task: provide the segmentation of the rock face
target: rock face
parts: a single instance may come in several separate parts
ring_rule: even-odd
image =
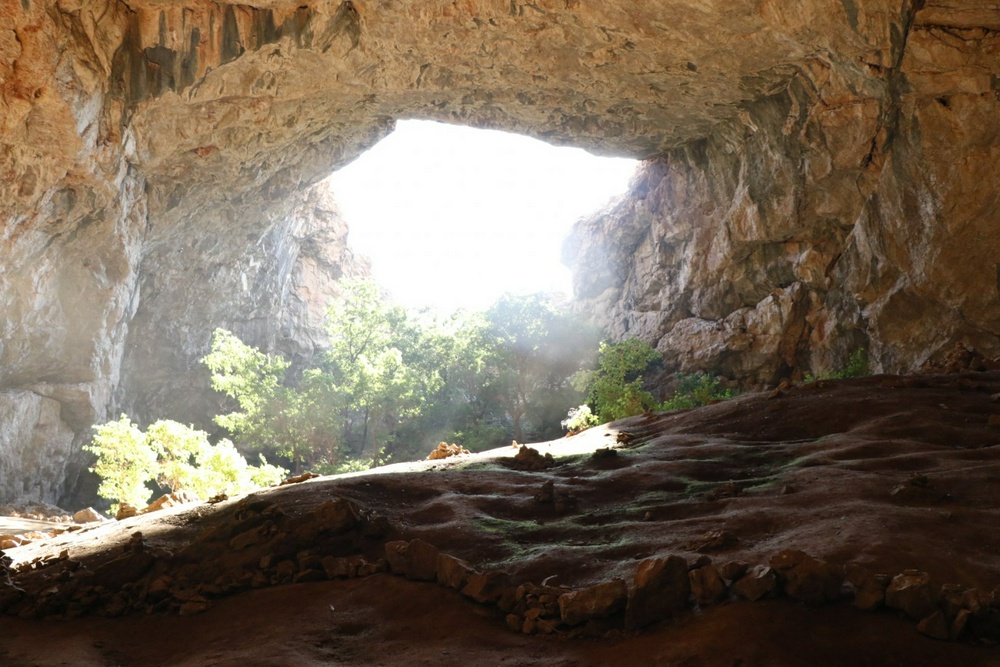
[[[995,187],[979,175],[995,173],[1000,155],[996,150],[999,66],[995,28],[1000,24],[1000,10],[931,1],[904,4],[902,13],[880,13],[874,2],[806,3],[813,8],[828,7],[824,31],[832,15],[845,19],[859,51],[853,58],[815,52],[804,57],[779,87],[738,105],[736,117],[718,124],[702,138],[672,149],[645,165],[625,200],[579,224],[565,249],[565,260],[574,267],[577,298],[617,338],[640,337],[654,343],[674,368],[685,371],[708,370],[755,385],[843,368],[853,350],[867,349],[873,371],[908,372],[952,350],[956,343],[1000,357],[997,271],[1000,266],[1000,230]],[[813,10],[796,7],[781,10],[789,26],[798,25]]]
[[[250,4],[201,0],[24,0],[0,6],[0,375],[3,484],[0,500],[14,495],[60,501],[71,488],[90,426],[121,411],[201,422],[211,410],[197,362],[214,328],[222,325],[261,346],[307,357],[315,340],[320,291],[349,267],[341,246],[318,243],[330,206],[311,187],[389,132],[398,117],[426,118],[510,130],[603,153],[650,159],[629,196],[607,214],[582,223],[566,255],[577,268],[578,295],[617,335],[647,336],[680,368],[711,368],[758,382],[835,365],[852,349],[868,345],[877,369],[898,370],[915,366],[946,344],[961,341],[995,355],[998,349],[996,202],[987,177],[996,168],[997,9],[931,0],[816,0],[809,2],[684,0],[584,3],[574,0],[362,0],[322,3],[263,0]]]

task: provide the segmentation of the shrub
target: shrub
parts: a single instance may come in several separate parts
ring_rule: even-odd
[[[145,484],[154,478],[157,472],[157,455],[149,446],[147,436],[123,413],[119,420],[96,426],[97,433],[90,445],[85,445],[84,449],[97,455],[97,461],[90,470],[102,477],[98,492],[101,497],[116,501],[111,507],[111,514],[116,514],[120,503],[127,503],[139,507],[145,506],[154,491]]]
[[[114,502],[110,511],[116,514],[121,502],[143,508],[155,491],[145,484],[155,478],[160,485],[174,491],[186,490],[204,500],[218,494],[234,495],[278,483],[288,471],[270,464],[260,455],[260,466],[251,466],[228,439],[212,446],[206,433],[170,420],[158,420],[144,432],[124,414],[119,420],[96,426],[97,434],[85,449],[97,455],[97,461],[91,470],[103,478],[97,494]]]
[[[820,374],[818,377],[808,374],[802,380],[807,383],[818,380],[845,379],[868,376],[870,373],[868,356],[866,350],[859,348],[852,353],[849,358],[846,366],[842,369]]]
[[[721,389],[718,378],[700,372],[691,374],[681,373],[676,376],[680,384],[673,397],[665,401],[659,406],[661,410],[666,411],[681,410],[705,405],[713,401],[731,398],[733,394],[732,389]]]
[[[594,426],[599,425],[600,422],[597,416],[593,414],[589,406],[585,404],[570,409],[566,419],[561,422],[561,426],[571,433],[578,433]]]
[[[598,369],[577,373],[573,379],[574,385],[588,392],[589,400],[600,424],[638,414],[657,407],[655,399],[643,386],[643,373],[661,356],[647,342],[637,339],[631,339],[613,344],[602,342],[599,349]]]

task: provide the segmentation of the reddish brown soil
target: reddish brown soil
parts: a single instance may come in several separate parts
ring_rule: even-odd
[[[639,558],[677,554],[692,561],[705,554],[720,564],[735,560],[762,564],[781,549],[799,549],[839,565],[857,563],[889,575],[913,567],[930,573],[936,581],[992,591],[1000,582],[1000,427],[1000,373],[874,378],[798,386],[775,396],[756,394],[687,412],[630,419],[538,448],[556,456],[556,466],[536,472],[511,469],[512,450],[399,467],[378,474],[315,480],[258,494],[291,515],[309,511],[333,496],[349,497],[363,510],[388,518],[392,529],[364,548],[373,559],[386,539],[418,537],[483,569],[503,568],[520,581],[579,587],[621,576],[630,581]],[[859,612],[846,602],[810,609],[786,599],[730,603],[688,614],[639,633],[618,633],[603,639],[521,636],[506,629],[502,613],[440,587],[381,574],[369,578],[279,586],[216,599],[207,613],[182,617],[161,614],[67,620],[0,619],[0,664],[5,665],[821,665],[1000,665],[1000,649],[973,641],[941,642],[918,635],[914,622],[893,611]],[[170,510],[16,549],[9,554],[21,562],[66,549],[87,567],[109,559],[133,531],[141,529],[151,545],[176,549],[206,528],[228,522],[234,500],[220,505]],[[554,482],[554,503],[536,500],[546,480]],[[600,446],[616,446],[615,455],[587,455]]]

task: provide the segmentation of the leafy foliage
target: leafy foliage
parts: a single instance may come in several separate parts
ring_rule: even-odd
[[[571,433],[577,433],[600,424],[599,418],[593,414],[588,404],[584,404],[570,409],[565,420],[561,421],[561,426]]]
[[[172,491],[186,490],[205,500],[219,493],[234,494],[243,493],[279,482],[287,471],[279,467],[267,464],[262,456],[260,466],[250,466],[230,441],[224,440],[213,446],[208,440],[207,434],[171,420],[160,420],[149,427],[145,433],[124,414],[119,420],[96,426],[97,434],[85,449],[97,455],[97,461],[91,470],[103,478],[97,494],[114,502],[111,513],[117,512],[120,502],[139,507],[145,506],[154,492],[146,483],[153,480]]]
[[[614,344],[602,342],[599,348],[598,366],[596,370],[581,372],[574,376],[574,384],[588,392],[589,400],[600,423],[612,421],[657,408],[656,398],[643,387],[643,375],[660,356],[647,342],[637,339],[630,339]]]
[[[686,374],[682,373],[677,376],[680,385],[673,396],[662,403],[659,409],[666,411],[685,409],[701,406],[717,400],[723,400],[733,397],[732,389],[723,389],[720,385],[718,378],[701,373]]]
[[[85,450],[97,455],[97,460],[91,471],[102,477],[98,492],[101,497],[117,501],[112,507],[112,513],[116,513],[120,503],[127,503],[136,506],[144,506],[154,490],[145,484],[156,476],[157,468],[157,455],[148,445],[146,435],[124,414],[117,420],[96,427],[97,433],[90,444],[84,446]]]
[[[249,449],[266,451],[288,458],[297,467],[315,451],[334,447],[331,437],[331,424],[328,411],[336,391],[319,372],[306,372],[299,390],[286,385],[285,376],[290,364],[279,356],[268,355],[244,343],[232,333],[218,328],[213,336],[211,353],[202,360],[212,373],[212,387],[235,400],[238,410],[215,417],[216,423],[238,437],[241,444]]]
[[[204,360],[213,375],[213,386],[234,400],[234,410],[216,420],[233,435],[238,447],[276,453],[296,465],[326,471],[350,470],[423,455],[432,444],[446,439],[476,451],[518,439],[558,437],[560,417],[583,397],[568,379],[591,354],[597,338],[543,296],[504,296],[485,313],[461,313],[442,321],[426,312],[410,313],[390,303],[370,280],[343,281],[342,295],[330,305],[327,315],[328,348],[315,367],[304,370],[294,381],[284,360],[258,351],[224,330],[216,331],[211,352]]]
[[[809,374],[804,377],[804,382],[812,382],[817,380],[842,379],[846,379],[866,376],[870,374],[868,355],[866,350],[859,348],[853,352],[849,358],[847,365],[842,369],[818,375],[820,377],[815,377]]]

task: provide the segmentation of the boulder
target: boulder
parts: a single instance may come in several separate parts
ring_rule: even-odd
[[[106,519],[92,507],[88,507],[73,514],[73,522],[80,524],[100,522],[104,521]]]
[[[726,597],[727,591],[726,585],[717,568],[712,564],[689,571],[690,586],[696,604],[703,607],[717,603]]]
[[[436,547],[420,539],[415,539],[410,542],[406,554],[409,561],[406,576],[411,579],[421,581],[435,581],[437,578],[439,551]]]
[[[480,603],[489,604],[498,602],[502,596],[512,585],[510,575],[503,571],[490,571],[483,573],[474,573],[470,575],[466,584],[461,590],[462,594]]]
[[[592,619],[605,618],[625,609],[628,597],[628,591],[625,581],[621,579],[614,580],[584,589],[562,594],[558,599],[561,621],[568,625],[578,625]]]
[[[921,634],[937,639],[943,640],[947,640],[951,638],[951,628],[945,618],[943,613],[939,610],[934,612],[920,621],[917,628]]]
[[[864,611],[870,611],[882,607],[885,601],[886,589],[889,583],[889,577],[885,575],[875,574],[862,567],[853,564],[847,567],[847,579],[855,588],[854,601],[854,607]]]
[[[657,558],[644,560],[639,565],[634,577],[633,587],[628,599],[626,619],[628,627],[640,628],[678,613],[687,608],[690,595],[690,584],[687,564],[684,559],[676,556],[670,556],[665,559]]]
[[[473,569],[467,562],[450,555],[441,553],[438,555],[436,576],[439,583],[451,589],[460,590],[465,586],[471,575],[475,573]]]
[[[767,596],[771,596],[775,594],[778,588],[777,579],[772,569],[765,565],[757,565],[752,568],[742,577],[732,584],[731,589],[735,595],[751,601],[755,601]]]
[[[815,605],[840,599],[843,576],[841,569],[821,560],[816,559],[801,551],[795,550],[785,550],[771,558],[770,565],[777,575],[780,584],[789,597],[805,604]]]
[[[127,503],[122,503],[119,507],[118,511],[116,512],[115,519],[120,521],[129,518],[136,516],[139,512],[138,509]]]
[[[197,502],[201,500],[194,494],[184,490],[170,493],[159,497],[138,513],[143,514],[159,511],[166,508]]]
[[[936,609],[938,598],[938,589],[934,588],[929,574],[915,570],[908,570],[892,579],[886,591],[885,605],[890,608],[900,610],[915,620],[920,620],[931,614]]]

